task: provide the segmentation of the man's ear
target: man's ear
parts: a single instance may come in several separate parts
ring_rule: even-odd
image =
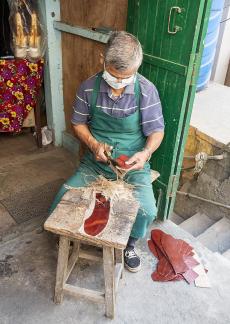
[[[100,56],[99,60],[100,64],[104,65],[104,56],[101,52],[100,55]]]

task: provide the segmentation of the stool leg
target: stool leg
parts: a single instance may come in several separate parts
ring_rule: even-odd
[[[66,277],[65,281],[67,281],[77,261],[79,257],[80,247],[80,242],[78,241],[74,241],[73,243],[73,247],[72,252],[69,258],[68,263],[68,267],[66,273]]]
[[[124,262],[124,250],[118,249],[115,248],[115,263],[120,263],[122,266],[121,276],[120,278],[124,277],[123,276]]]
[[[114,254],[114,248],[107,247],[103,247],[103,264],[104,270],[105,290],[105,310],[106,316],[110,318],[114,318],[115,306],[115,279]]]
[[[69,243],[70,243],[69,239],[63,236],[60,236],[59,244],[58,259],[56,277],[56,282],[55,291],[54,302],[58,304],[62,302],[63,298],[63,288],[65,283],[67,267],[68,263],[69,251]]]

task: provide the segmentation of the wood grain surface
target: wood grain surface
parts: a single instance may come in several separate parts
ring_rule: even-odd
[[[62,33],[63,75],[64,106],[67,129],[68,132],[71,132],[71,125],[70,123],[72,112],[73,101],[80,83],[92,75],[100,71],[102,67],[99,62],[100,51],[101,53],[104,49],[104,45],[98,42],[81,37],[65,33]],[[61,0],[61,21],[71,25],[75,25],[87,28],[95,28],[106,27],[115,30],[124,30],[126,26],[127,10],[127,0]]]
[[[92,213],[95,203],[95,186],[92,189],[88,188],[71,189],[65,194],[55,210],[47,220],[44,225],[45,229],[57,234],[66,236],[70,238],[82,240],[89,243],[118,248],[125,248],[133,225],[134,224],[139,205],[132,195],[132,189],[120,187],[120,192],[111,197],[111,206],[109,220],[105,228],[97,236],[91,236],[85,233],[84,228],[84,222]],[[100,190],[98,185],[96,191]]]

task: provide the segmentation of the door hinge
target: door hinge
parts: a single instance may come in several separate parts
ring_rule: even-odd
[[[196,53],[194,57],[194,59],[192,69],[192,73],[190,85],[195,86],[196,84],[197,75],[198,71],[197,70],[197,66],[199,55],[199,53]]]
[[[171,179],[170,183],[170,187],[167,195],[169,198],[174,197],[172,196],[176,193],[177,187],[177,175],[172,175],[170,181]]]

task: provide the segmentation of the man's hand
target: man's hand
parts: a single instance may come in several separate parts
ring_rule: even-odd
[[[95,142],[92,146],[91,149],[94,155],[96,160],[100,162],[107,162],[108,159],[104,153],[105,151],[110,152],[113,148],[114,147],[107,145],[109,144],[99,142]]]
[[[107,158],[104,153],[105,149],[108,152],[112,150],[112,147],[105,143],[98,142],[92,135],[88,127],[88,125],[83,124],[79,124],[77,125],[73,125],[74,134],[75,134],[77,138],[81,141],[91,150],[94,155],[96,160],[99,161],[103,162],[107,162]]]
[[[129,170],[139,170],[144,168],[144,165],[146,161],[148,161],[151,156],[157,149],[160,145],[162,141],[164,136],[164,132],[163,131],[159,131],[151,134],[148,136],[145,147],[144,147],[143,151],[139,152],[138,152],[131,157],[126,163],[130,165],[130,164],[135,163]]]
[[[133,166],[126,171],[135,170],[140,170],[144,168],[145,161],[146,162],[149,158],[149,153],[146,151],[136,152],[128,161],[124,162],[129,165],[133,164]]]

